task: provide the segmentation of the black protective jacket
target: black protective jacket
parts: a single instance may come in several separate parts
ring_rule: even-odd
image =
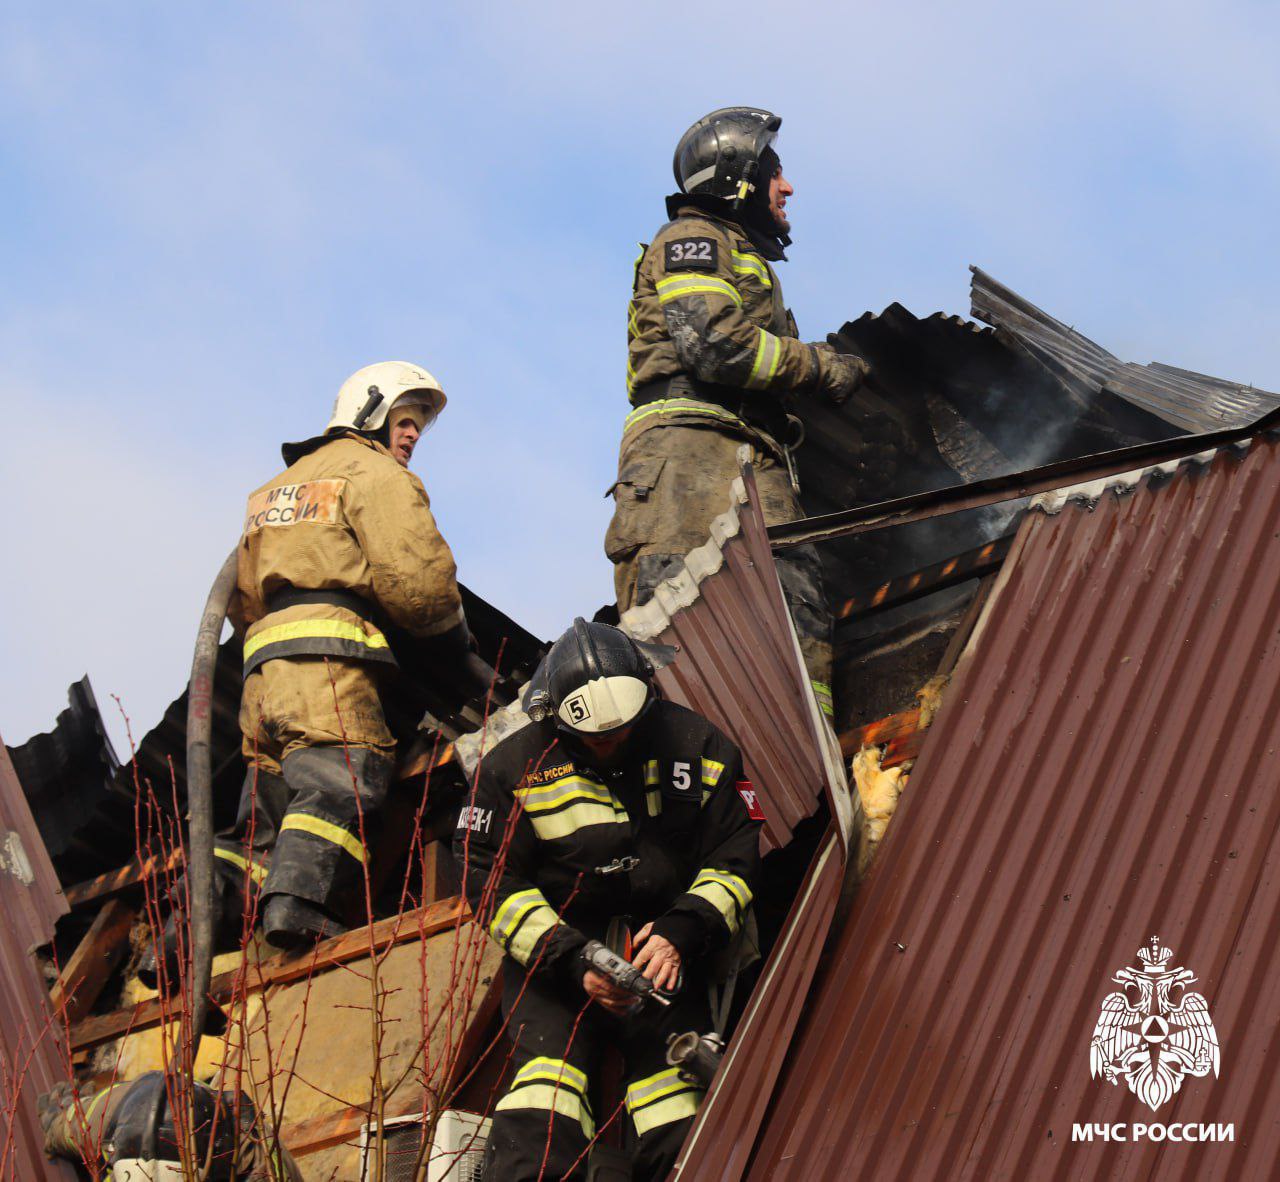
[[[570,752],[551,721],[530,724],[500,743],[483,759],[472,799],[462,810],[454,839],[454,851],[473,913],[512,958],[537,973],[571,969],[585,940],[602,937],[612,917],[628,917],[632,932],[654,920],[654,932],[672,941],[688,967],[737,933],[754,893],[759,871],[759,810],[736,746],[705,718],[682,706],[659,700],[643,719],[631,739],[624,767],[599,773]]]

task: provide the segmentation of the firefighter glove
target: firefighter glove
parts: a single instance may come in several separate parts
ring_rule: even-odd
[[[869,367],[863,359],[853,354],[840,353],[826,343],[810,346],[814,351],[817,368],[815,391],[839,405],[859,388],[869,371]]]

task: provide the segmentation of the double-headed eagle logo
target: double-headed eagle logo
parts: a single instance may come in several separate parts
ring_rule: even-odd
[[[1219,1074],[1219,1042],[1204,996],[1186,989],[1197,978],[1188,968],[1169,968],[1171,949],[1161,947],[1158,937],[1153,936],[1149,948],[1138,948],[1139,968],[1121,968],[1112,979],[1123,989],[1105,996],[1090,1046],[1090,1068],[1093,1078],[1102,1077],[1114,1085],[1124,1079],[1133,1093],[1154,1111],[1177,1094],[1187,1076],[1204,1077],[1211,1069],[1215,1077]]]

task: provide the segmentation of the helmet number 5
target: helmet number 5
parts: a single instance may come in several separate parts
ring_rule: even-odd
[[[673,762],[672,787],[679,792],[687,792],[691,785],[690,766],[689,762]]]

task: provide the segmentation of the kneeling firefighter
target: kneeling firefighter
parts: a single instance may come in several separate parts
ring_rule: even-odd
[[[270,1146],[270,1136],[261,1126],[250,1098],[152,1071],[131,1081],[115,1083],[96,1093],[78,1093],[71,1084],[62,1083],[40,1098],[38,1109],[48,1155],[90,1165],[107,1165],[112,1179],[164,1182],[183,1178],[183,1156],[209,1168],[198,1176],[210,1182],[302,1182],[298,1168],[283,1146]],[[182,1114],[175,1120],[174,1107]]]
[[[495,675],[473,652],[450,549],[438,531],[423,483],[406,469],[418,437],[432,424],[447,400],[437,380],[423,368],[404,362],[384,362],[361,369],[343,384],[325,433],[281,448],[287,469],[250,495],[240,544],[233,621],[244,638],[244,679],[240,723],[248,769],[235,825],[215,839],[215,944],[234,949],[243,930],[245,876],[260,885],[263,933],[277,947],[291,948],[343,930],[340,918],[367,857],[361,829],[380,809],[389,787],[396,746],[379,693],[396,669],[425,681],[443,678],[479,694]],[[175,968],[177,939],[172,919],[161,941],[168,972]],[[158,976],[154,960],[139,974]]]
[[[637,644],[617,628],[578,620],[553,646],[526,691],[525,710],[533,721],[501,742],[485,757],[454,837],[454,851],[473,912],[505,951],[503,1011],[513,1042],[514,1081],[495,1111],[484,1176],[492,1182],[587,1176],[586,1150],[597,1129],[589,1091],[604,1047],[621,1047],[626,1078],[624,1139],[636,1180],[665,1178],[695,1115],[704,1090],[666,1062],[667,1035],[710,1028],[710,962],[743,927],[759,871],[759,813],[736,746],[704,717],[660,697],[654,682],[655,649]],[[598,969],[601,944],[628,958],[643,975],[645,989],[625,990]],[[658,993],[664,1005],[637,1003],[637,994]]]

